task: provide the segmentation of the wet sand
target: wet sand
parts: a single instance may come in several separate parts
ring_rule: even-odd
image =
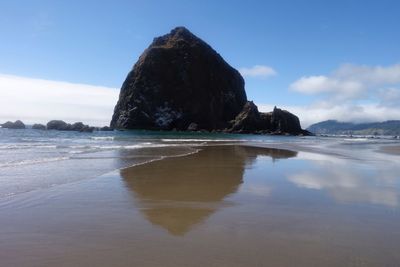
[[[385,153],[393,155],[400,155],[400,145],[395,145],[397,146],[386,146],[380,147],[382,148],[378,151]]]
[[[363,162],[306,152],[297,152],[288,150],[240,146],[205,146],[199,152],[180,157],[175,156],[115,172],[92,179],[31,192],[0,201],[0,266],[228,266],[400,266],[400,248],[399,171],[398,164]]]

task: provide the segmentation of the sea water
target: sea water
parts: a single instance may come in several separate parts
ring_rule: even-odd
[[[363,149],[374,149],[383,144],[397,144],[399,140],[368,138],[354,138],[338,137],[334,138],[322,137],[301,137],[229,134],[211,133],[195,133],[148,131],[119,131],[84,133],[69,131],[64,131],[24,129],[18,130],[0,128],[0,198],[31,191],[96,177],[111,171],[139,164],[174,155],[182,155],[195,152],[197,147],[214,144],[224,145],[235,144],[250,144],[258,146],[281,146],[294,145],[323,150],[330,152],[345,151],[348,156]],[[356,150],[352,149],[357,146]]]

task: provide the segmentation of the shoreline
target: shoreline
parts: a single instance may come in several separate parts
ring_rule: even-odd
[[[216,146],[230,146],[253,147],[263,149],[270,149],[287,150],[295,152],[303,152],[322,155],[351,160],[365,160],[361,157],[350,155],[345,149],[337,150],[331,148],[333,147],[322,147],[320,146],[316,147],[309,144],[289,143],[280,142],[274,143],[261,143],[249,141],[231,140],[218,141],[206,141],[206,143],[201,143],[194,145],[188,143],[187,147],[184,143],[179,146],[174,146],[168,147],[168,146],[141,148],[134,150],[128,153],[140,154],[140,151],[147,151],[158,150],[166,152],[176,149],[184,149],[193,150],[188,152],[169,155],[158,155],[150,156],[150,159],[134,163],[131,165],[119,167],[91,177],[84,178],[74,181],[57,184],[54,184],[48,187],[38,188],[33,190],[29,190],[25,192],[10,193],[9,195],[3,195],[0,199],[7,199],[12,198],[18,195],[38,190],[44,190],[65,184],[78,183],[83,180],[94,179],[115,172],[126,169],[134,168],[138,166],[151,163],[155,161],[159,161],[174,157],[185,157],[197,153],[203,149]],[[388,145],[382,144],[375,150],[375,153],[384,154],[392,156],[400,156],[400,145]],[[145,155],[143,159],[149,156]],[[186,138],[184,142],[187,142]]]
[[[378,152],[387,154],[392,155],[400,156],[400,145],[389,145],[385,146],[382,146],[378,151]]]

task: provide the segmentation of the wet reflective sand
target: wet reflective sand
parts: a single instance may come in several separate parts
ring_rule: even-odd
[[[127,169],[97,178],[30,193],[3,201],[0,205],[0,266],[279,266],[400,266],[400,189],[399,175],[400,167],[395,157],[388,161],[385,157],[368,160],[350,159],[312,153],[242,146],[215,146],[203,148],[200,152],[183,157],[172,157]]]

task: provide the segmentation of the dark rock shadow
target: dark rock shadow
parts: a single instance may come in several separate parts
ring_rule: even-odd
[[[184,235],[195,225],[199,224],[219,209],[231,205],[225,199],[236,192],[243,181],[244,169],[250,166],[259,155],[268,156],[275,158],[287,158],[296,156],[297,152],[287,150],[239,146],[216,146],[204,148],[198,153],[183,157],[174,157],[122,170],[120,172],[128,189],[133,193],[135,203],[146,219],[153,224],[160,226],[173,235]]]

